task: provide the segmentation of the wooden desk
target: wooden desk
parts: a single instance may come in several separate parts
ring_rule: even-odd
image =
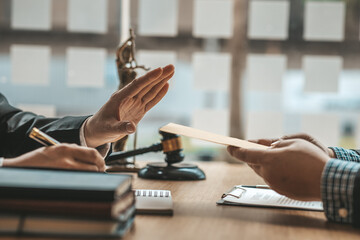
[[[221,162],[213,162],[211,163],[197,163],[207,174],[207,179],[203,181],[178,182],[174,181],[158,181],[139,179],[134,174],[134,188],[141,189],[168,189],[172,191],[174,206],[174,216],[136,216],[135,225],[131,232],[126,235],[124,239],[129,240],[136,239],[140,240],[165,239],[177,240],[192,239],[219,239],[224,240],[237,239],[274,239],[278,240],[285,239],[324,239],[328,240],[349,239],[360,239],[360,230],[354,229],[348,225],[329,223],[322,212],[301,211],[278,209],[228,206],[217,206],[216,202],[222,194],[234,185],[241,184],[263,184],[262,180],[253,173],[251,169],[244,165],[229,164]],[[24,239],[29,240],[34,238],[5,237],[0,240],[6,240]],[[45,237],[40,240],[47,240]]]
[[[136,239],[142,240],[161,239],[220,239],[224,240],[233,239],[314,239],[337,239],[360,239],[360,230],[353,229],[351,226],[332,223],[327,222],[323,212],[303,211],[263,208],[227,206],[217,206],[216,202],[222,194],[234,185],[241,184],[263,184],[262,180],[254,174],[250,168],[244,165],[230,164],[219,162],[197,164],[203,169],[207,176],[205,181],[178,182],[174,181],[156,181],[134,178],[134,188],[141,189],[168,189],[172,191],[174,206],[174,216],[170,217],[158,216],[137,216],[134,229],[124,238],[125,240]]]

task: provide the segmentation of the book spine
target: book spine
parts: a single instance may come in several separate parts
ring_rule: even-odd
[[[2,213],[27,214],[47,214],[62,217],[83,217],[101,219],[113,219],[117,220],[127,209],[132,207],[135,203],[135,197],[133,191],[130,190],[126,193],[125,193],[119,198],[114,201],[108,202],[95,202],[73,201],[60,201],[25,199],[0,199],[0,210]]]
[[[79,201],[96,202],[113,201],[117,197],[115,194],[115,190],[97,190],[71,189],[47,189],[25,188],[18,188],[4,187],[0,187],[0,199],[27,199],[40,200]],[[131,184],[129,184],[124,192],[128,192],[131,188]]]

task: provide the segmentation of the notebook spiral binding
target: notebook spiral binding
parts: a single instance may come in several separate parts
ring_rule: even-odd
[[[167,197],[165,198],[171,197],[171,192],[167,190],[135,190],[135,193],[136,197],[142,197],[140,196],[147,197]]]

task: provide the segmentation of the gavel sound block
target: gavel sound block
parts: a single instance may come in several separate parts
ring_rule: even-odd
[[[158,131],[162,136],[161,142],[157,144],[151,145],[150,147],[138,149],[130,151],[112,153],[106,160],[107,165],[117,164],[119,159],[121,159],[150,152],[155,152],[162,151],[165,155],[165,162],[150,163],[144,168],[140,169],[138,176],[142,178],[149,179],[174,180],[202,180],[206,178],[204,172],[195,165],[191,164],[180,163],[184,158],[184,157],[181,139],[179,135]]]

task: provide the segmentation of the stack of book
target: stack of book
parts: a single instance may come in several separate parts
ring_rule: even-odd
[[[135,213],[135,198],[132,188],[132,177],[127,175],[68,171],[3,168],[0,171],[0,234],[11,234],[32,236],[109,237],[121,237],[128,232],[133,224]]]

